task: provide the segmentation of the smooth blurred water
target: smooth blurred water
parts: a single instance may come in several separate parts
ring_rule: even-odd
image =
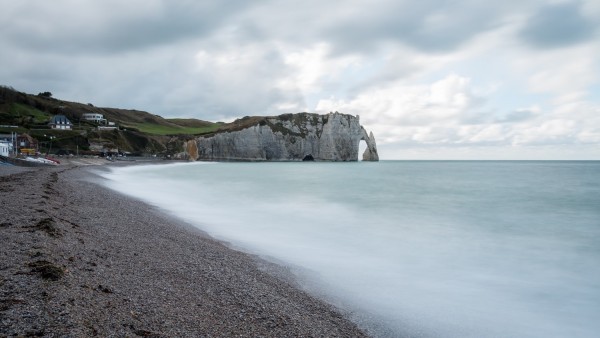
[[[376,163],[202,163],[123,167],[104,174],[109,187],[149,202],[244,250],[279,260],[303,270],[306,287],[353,312],[355,319],[377,336],[408,337],[598,337],[600,327],[600,162],[383,161]]]

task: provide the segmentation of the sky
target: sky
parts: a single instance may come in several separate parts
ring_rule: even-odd
[[[514,0],[492,1],[468,0],[391,0],[303,1],[248,0],[195,1],[189,0],[52,0],[0,0],[0,84],[30,93],[49,91],[57,98],[108,107],[144,110],[165,117],[191,117],[211,121],[229,121],[248,115],[272,115],[301,112],[329,113],[334,111],[360,116],[361,124],[375,135],[381,159],[600,159],[600,0]]]

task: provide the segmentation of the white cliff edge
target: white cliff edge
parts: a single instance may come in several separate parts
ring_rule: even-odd
[[[359,124],[359,117],[336,112],[323,115],[304,113],[288,114],[272,117],[248,117],[237,121],[215,134],[188,141],[185,146],[191,160],[228,161],[300,161],[304,160],[325,161],[358,161],[359,144],[361,140],[366,142],[367,148],[361,158],[365,161],[378,161],[379,157],[373,133],[367,134],[366,130]]]

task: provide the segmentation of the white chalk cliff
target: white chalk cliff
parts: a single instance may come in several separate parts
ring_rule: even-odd
[[[229,124],[214,134],[196,138],[192,146],[187,145],[188,149],[195,148],[190,154],[192,159],[201,160],[230,161],[300,161],[304,160],[327,161],[357,161],[360,141],[365,140],[367,147],[361,159],[367,161],[379,161],[375,139],[372,133],[369,135],[359,122],[359,117],[335,112],[323,115],[305,113],[287,114],[271,117],[246,117]]]

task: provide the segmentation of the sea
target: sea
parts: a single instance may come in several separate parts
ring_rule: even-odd
[[[102,173],[108,187],[144,201],[195,226],[238,249],[289,267],[302,288],[335,305],[375,337],[600,337],[600,161],[381,161],[332,163],[314,162],[219,163],[204,162],[116,167]]]

